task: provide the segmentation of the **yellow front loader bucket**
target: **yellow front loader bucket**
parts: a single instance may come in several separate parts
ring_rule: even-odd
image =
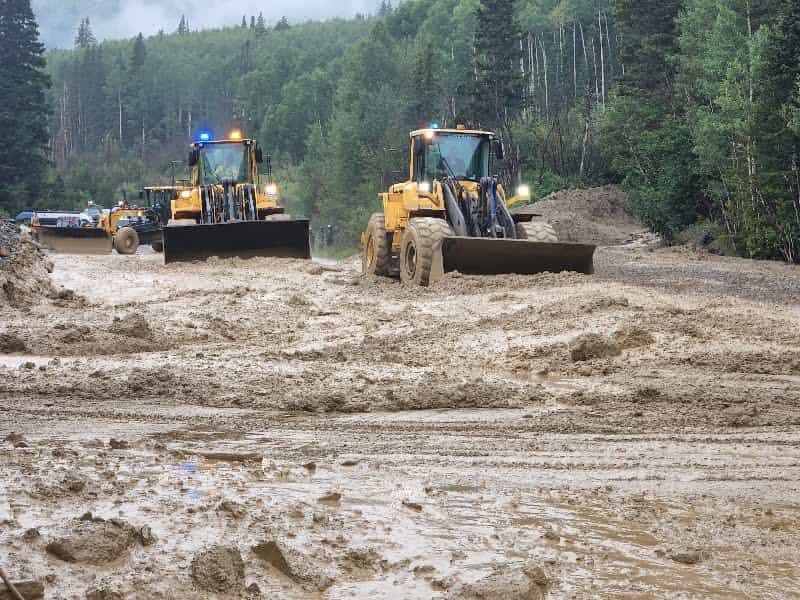
[[[487,238],[449,237],[442,241],[442,266],[443,272],[457,271],[464,274],[477,275],[518,274],[526,275],[547,272],[559,272],[568,271],[589,274],[594,274],[594,257],[596,246],[572,243],[548,243],[523,240]]]
[[[52,252],[62,254],[95,255],[110,254],[112,250],[112,238],[103,229],[90,227],[85,228],[55,227],[40,226],[34,230],[38,233],[38,242]]]

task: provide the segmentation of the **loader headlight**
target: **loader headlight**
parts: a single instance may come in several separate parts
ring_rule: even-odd
[[[186,199],[190,199],[192,195],[191,191],[187,190],[185,190],[181,192],[181,198]]]
[[[517,191],[516,195],[519,196],[529,197],[531,193],[530,187],[527,185],[522,185],[517,188]]]
[[[269,184],[265,186],[265,191],[267,195],[273,196],[277,195],[278,191],[278,187],[277,184]]]
[[[434,139],[436,134],[434,130],[433,129],[429,129],[424,132],[424,138],[428,141],[430,141]]]
[[[418,191],[421,193],[430,193],[432,188],[430,182],[422,182],[418,184]]]

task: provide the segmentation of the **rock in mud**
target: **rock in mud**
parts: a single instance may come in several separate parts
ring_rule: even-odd
[[[329,506],[339,506],[342,496],[339,492],[331,492],[317,499],[317,501],[321,504]]]
[[[48,553],[66,562],[72,563],[96,565],[104,565],[115,561],[127,555],[137,539],[137,533],[136,529],[123,521],[113,520],[94,519],[90,521],[75,521],[66,535],[49,542],[45,549]]]
[[[247,513],[245,506],[235,501],[225,500],[220,503],[217,508],[218,512],[226,513],[235,519],[242,519]]]
[[[245,565],[239,550],[233,547],[213,546],[195,556],[191,564],[191,576],[196,586],[205,591],[221,593],[234,598],[244,589],[245,577]]]
[[[0,334],[0,353],[7,354],[23,353],[28,349],[24,341],[16,335],[9,333]]]
[[[669,553],[669,558],[675,562],[687,565],[695,565],[701,562],[704,558],[704,554],[702,551],[694,549],[679,549]]]
[[[149,526],[143,526],[138,530],[137,534],[137,538],[140,544],[145,547],[150,546],[154,544],[158,541],[157,537]]]
[[[302,295],[298,294],[293,294],[287,301],[287,305],[295,307],[305,307],[311,305],[307,298]]]
[[[115,317],[109,329],[111,333],[126,337],[141,339],[146,339],[152,337],[152,330],[146,318],[141,313],[133,313],[123,318]]]
[[[613,335],[613,339],[622,350],[646,347],[655,343],[655,339],[650,332],[640,327],[633,326],[619,328]]]
[[[446,598],[450,600],[495,600],[499,599],[508,600],[544,600],[549,582],[541,567],[531,565],[505,567],[474,583],[457,585],[448,591]]]
[[[269,564],[294,582],[299,584],[308,591],[324,591],[334,583],[334,578],[325,571],[325,564],[313,557],[288,546],[284,542],[268,541],[253,547],[253,552],[262,560]]]
[[[5,436],[4,441],[13,444],[26,440],[22,434],[16,432],[12,432]]]
[[[570,355],[573,362],[580,362],[604,358],[619,356],[621,352],[620,348],[614,340],[609,337],[594,333],[588,333],[580,336],[574,340],[570,345]]]
[[[120,450],[129,448],[129,443],[125,440],[119,440],[112,437],[109,442],[109,447],[114,450]]]

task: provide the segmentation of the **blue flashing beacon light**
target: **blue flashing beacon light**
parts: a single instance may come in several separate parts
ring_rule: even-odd
[[[431,129],[439,129],[440,127],[439,123],[437,122],[432,122],[430,126]]]
[[[199,135],[199,140],[203,142],[207,142],[211,140],[211,134],[208,132],[201,132]]]

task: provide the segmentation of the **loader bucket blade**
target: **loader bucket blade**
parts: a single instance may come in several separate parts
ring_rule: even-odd
[[[164,227],[163,234],[165,263],[205,260],[211,257],[238,257],[247,258],[260,256],[311,259],[308,219],[274,221],[256,221]]]
[[[112,250],[112,239],[103,229],[91,228],[43,227],[37,229],[39,243],[54,253],[67,254],[92,255],[110,254]]]
[[[449,237],[443,241],[442,250],[443,268],[444,272],[458,271],[464,274],[479,275],[514,274],[534,274],[546,272],[555,272],[570,271],[587,274],[594,273],[594,254],[597,246],[571,243],[547,243],[531,241],[483,238]]]

